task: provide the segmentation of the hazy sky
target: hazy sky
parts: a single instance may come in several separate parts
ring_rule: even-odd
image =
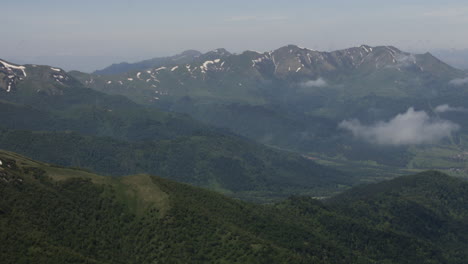
[[[93,67],[100,67],[99,62],[105,66],[109,61],[134,60],[175,54],[187,49],[206,51],[221,47],[237,53],[247,49],[263,51],[274,49],[290,43],[320,50],[333,50],[362,44],[377,45],[394,45],[405,50],[427,51],[440,48],[447,49],[451,48],[462,49],[468,48],[468,2],[460,0],[405,0],[380,1],[376,0],[330,0],[324,1],[288,0],[234,0],[228,1],[216,0],[181,1],[131,0],[12,0],[2,1],[0,57],[24,60],[33,57],[58,57],[75,60],[77,65],[89,59]]]

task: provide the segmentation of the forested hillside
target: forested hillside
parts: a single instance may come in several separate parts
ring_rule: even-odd
[[[37,162],[3,150],[0,154],[0,251],[4,263],[130,263],[205,263],[209,262],[240,263],[464,263],[467,256],[466,220],[468,209],[465,202],[468,197],[468,183],[434,172],[400,178],[379,184],[360,187],[329,200],[321,201],[305,197],[294,197],[276,205],[256,205],[225,197],[216,193],[148,175],[138,175],[115,178],[100,176],[76,169],[68,169]]]

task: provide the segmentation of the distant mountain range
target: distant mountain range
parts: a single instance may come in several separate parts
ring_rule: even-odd
[[[300,47],[293,45],[288,45],[285,49],[289,48],[293,50],[297,53],[297,48],[304,51],[307,51],[309,58],[301,58],[306,62],[305,65],[315,63],[320,62],[320,59],[312,58],[318,54],[323,58],[321,59],[335,57],[335,62],[327,61],[328,65],[339,64],[340,57],[343,58],[343,54],[348,55],[347,62],[356,66],[364,63],[363,56],[368,57],[369,53],[375,48],[379,49],[384,48],[390,51],[394,55],[390,55],[393,64],[394,63],[401,62],[412,54],[403,52],[391,46],[371,47],[363,44],[360,48],[353,48],[331,52],[318,52],[318,51]],[[155,58],[134,63],[130,63],[124,62],[112,65],[101,70],[97,70],[92,74],[103,75],[110,75],[119,74],[135,70],[143,70],[165,66],[184,64],[190,64],[196,59],[203,55],[201,52],[193,50],[187,50],[178,55],[160,58]],[[462,64],[464,59],[459,55],[467,53],[463,51],[451,50],[435,50],[436,57],[440,55],[445,61],[446,58],[451,65],[457,56],[458,61],[458,65]],[[235,55],[224,49],[218,49],[214,51],[221,51],[225,55]],[[282,49],[282,48],[271,52],[266,52],[264,53],[272,54]],[[390,61],[381,61],[381,65],[385,64]],[[370,57],[365,60],[370,63]],[[304,65],[301,70],[307,70]],[[294,68],[296,71],[299,67]]]
[[[284,100],[284,96],[291,96],[291,90],[297,93],[298,89],[306,90],[310,93],[326,90],[339,90],[341,97],[360,97],[372,94],[384,96],[418,96],[431,87],[445,85],[452,79],[464,77],[464,73],[442,62],[430,54],[410,54],[389,46],[374,47],[364,46],[331,52],[321,52],[289,45],[270,52],[261,53],[248,51],[238,54],[232,54],[222,49],[217,50],[201,55],[195,52],[189,53],[196,56],[183,56],[186,61],[182,63],[175,62],[180,56],[152,60],[134,64],[123,65],[122,71],[131,70],[115,75],[92,75],[71,73],[77,78],[91,88],[110,93],[124,95],[140,103],[149,104],[188,96],[194,99],[210,99],[220,102],[237,102],[253,104],[262,104]],[[349,87],[358,86],[365,88],[354,89]],[[150,62],[157,63],[153,68]]]

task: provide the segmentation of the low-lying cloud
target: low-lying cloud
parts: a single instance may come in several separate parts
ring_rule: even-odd
[[[394,60],[395,59],[393,64],[388,64],[384,66],[385,68],[398,69],[403,68],[407,68],[415,64],[416,64],[416,57],[412,54],[397,54],[394,56]]]
[[[351,131],[354,136],[361,139],[374,144],[385,145],[412,145],[430,143],[438,141],[449,136],[460,128],[458,124],[445,120],[432,118],[424,111],[416,111],[411,107],[405,113],[399,114],[387,122],[381,121],[371,125],[363,125],[359,120],[348,120],[342,121],[339,125],[340,128]]]
[[[456,86],[461,86],[467,84],[468,84],[468,77],[464,78],[460,78],[454,79],[449,82],[449,84]]]
[[[311,80],[300,83],[300,86],[304,88],[319,87],[324,87],[328,86],[327,82],[322,78],[321,77],[316,80]]]
[[[416,63],[416,57],[412,54],[400,54],[396,56],[396,62],[397,62],[395,66],[398,67],[408,67]]]
[[[434,110],[434,112],[438,113],[453,112],[467,112],[468,110],[468,109],[461,107],[453,107],[447,104],[437,106]]]

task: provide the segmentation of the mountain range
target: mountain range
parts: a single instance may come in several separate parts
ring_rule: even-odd
[[[451,67],[429,54],[409,54],[391,46],[372,47],[364,45],[359,47],[331,52],[321,52],[292,45],[288,45],[273,51],[261,53],[247,50],[241,54],[232,54],[223,49],[219,49],[203,54],[199,54],[182,63],[176,64],[173,58],[179,58],[181,54],[171,58],[153,59],[157,61],[170,60],[167,64],[158,64],[154,67],[144,62],[133,64],[114,75],[75,75],[88,86],[106,92],[123,94],[142,103],[149,103],[169,97],[191,96],[230,102],[235,101],[261,104],[275,99],[275,92],[280,92],[283,96],[285,91],[279,89],[283,86],[289,87],[284,89],[296,90],[302,88],[331,86],[334,90],[344,85],[349,86],[349,82],[355,83],[357,76],[363,77],[359,80],[361,86],[365,82],[371,83],[391,73],[396,81],[409,75],[421,78],[419,86],[440,79],[447,81],[460,76],[464,73]],[[384,87],[373,87],[372,93],[387,95],[392,91],[405,94],[395,94],[395,96],[411,95],[411,92],[420,87],[411,88],[402,83],[389,88],[387,83]],[[367,96],[369,91],[361,91],[361,95],[353,91],[352,96]]]

